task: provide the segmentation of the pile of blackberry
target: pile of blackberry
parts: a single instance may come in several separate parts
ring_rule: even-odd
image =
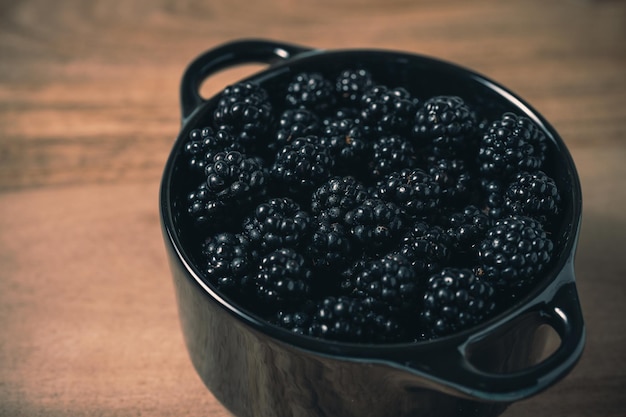
[[[305,72],[296,74],[281,88],[267,89],[248,80],[228,87],[214,100],[213,113],[207,114],[203,125],[189,132],[182,154],[186,188],[179,199],[180,228],[187,237],[188,249],[204,278],[234,303],[273,324],[304,336],[353,343],[408,343],[439,338],[473,327],[506,309],[515,298],[523,297],[542,276],[554,256],[554,236],[562,209],[561,195],[546,163],[549,142],[541,129],[525,115],[483,109],[476,98],[451,95],[424,96],[400,86],[382,84],[365,68],[347,68],[335,73]]]

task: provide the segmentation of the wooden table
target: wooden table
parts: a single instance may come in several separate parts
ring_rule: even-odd
[[[324,0],[314,2],[274,1],[62,1],[26,0],[0,3],[0,416],[224,416],[229,415],[204,387],[189,362],[179,329],[174,297],[159,226],[158,187],[164,163],[180,127],[178,95],[179,78],[188,62],[202,51],[229,40],[245,37],[279,39],[322,48],[379,47],[423,53],[468,66],[506,85],[535,106],[560,132],[577,163],[584,191],[584,219],[576,266],[580,296],[588,329],[587,347],[579,365],[564,380],[540,395],[513,405],[504,416],[625,417],[626,368],[624,318],[626,311],[625,203],[626,141],[626,3],[618,1],[447,1],[439,2]],[[212,78],[201,90],[206,96],[257,68],[243,67]]]

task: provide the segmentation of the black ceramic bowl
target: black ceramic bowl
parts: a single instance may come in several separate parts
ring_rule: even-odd
[[[521,99],[500,85],[474,72],[446,62],[414,54],[379,50],[315,50],[287,44],[258,40],[244,40],[223,45],[204,53],[189,65],[182,79],[182,129],[174,145],[163,175],[160,199],[162,228],[174,282],[182,329],[191,360],[202,380],[219,401],[237,417],[306,416],[346,417],[407,416],[497,416],[511,403],[536,394],[556,383],[573,368],[583,351],[585,331],[575,285],[574,258],[580,224],[582,199],[579,181],[571,156],[557,133],[543,117]],[[357,64],[370,70],[381,83],[400,85],[428,96],[447,94],[459,95],[497,116],[508,110],[530,117],[543,131],[550,141],[547,166],[561,191],[563,203],[560,226],[552,235],[556,250],[554,261],[532,291],[489,321],[463,332],[424,342],[387,345],[352,344],[327,341],[296,335],[269,323],[233,304],[204,279],[196,266],[178,214],[182,191],[187,187],[181,154],[190,130],[200,127],[215,104],[215,99],[203,100],[199,94],[200,85],[211,73],[243,63],[267,63],[269,68],[249,77],[269,90],[284,87],[287,80],[300,71],[336,71]],[[542,353],[550,333],[558,334],[558,347],[547,357]]]

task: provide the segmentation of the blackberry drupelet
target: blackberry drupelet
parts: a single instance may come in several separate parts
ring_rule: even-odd
[[[361,98],[366,90],[373,86],[374,82],[371,73],[365,69],[359,68],[361,69],[348,69],[344,70],[336,77],[335,88],[340,99],[345,105],[354,106],[358,105]]]
[[[272,198],[258,205],[252,214],[243,220],[243,232],[250,242],[252,249],[257,251],[262,255],[283,248],[298,248],[309,236],[311,232],[311,218],[308,212],[302,210],[296,202],[288,198]]]
[[[363,172],[366,168],[371,151],[372,134],[368,128],[362,124],[356,119],[350,118],[344,118],[331,121],[327,121],[319,136],[321,145],[328,149],[335,162],[336,170],[338,173],[342,173],[363,176]]]
[[[423,298],[423,303],[420,318],[427,334],[432,338],[444,336],[466,329],[478,324],[491,316],[496,309],[495,292],[489,283],[478,278],[470,269],[462,268],[445,268],[429,278]]]
[[[364,185],[351,176],[340,177],[336,175],[325,182],[313,192],[311,203],[311,211],[315,215],[322,221],[332,223],[342,222],[346,213],[366,200],[369,196],[367,189]]]
[[[519,116],[512,113],[505,113],[500,119],[493,122],[482,137],[479,144],[478,160],[480,164],[480,170],[482,174],[490,178],[498,178],[502,180],[506,180],[521,171],[532,171],[540,169],[545,159],[547,146],[547,138],[537,125],[530,119],[524,116]]]
[[[345,267],[352,259],[353,255],[353,248],[346,230],[344,226],[338,223],[331,223],[324,221],[319,221],[313,231],[309,251],[313,266],[316,270],[327,271]]]
[[[431,151],[434,156],[442,158],[457,158],[464,155],[474,144],[476,136],[477,126],[476,115],[460,97],[446,95],[442,96],[436,96],[426,100],[416,113],[413,128],[413,135],[418,142],[425,144]]]
[[[296,109],[287,109],[282,112],[279,118],[274,141],[270,142],[269,146],[272,151],[277,151],[297,138],[312,135],[318,135],[321,131],[322,125],[317,115],[313,112],[304,108],[298,108]]]
[[[270,170],[271,177],[277,181],[276,186],[283,187],[290,193],[292,197],[303,197],[303,200],[308,200],[313,189],[328,179],[332,174],[333,160],[330,156],[328,150],[320,144],[319,137],[312,135],[295,139],[290,143],[283,147],[277,154],[273,165]]]
[[[298,305],[309,299],[312,277],[312,271],[305,257],[291,248],[280,248],[262,257],[257,273],[253,277],[257,299],[272,310]]]
[[[189,134],[189,141],[185,144],[184,151],[188,158],[188,164],[191,170],[198,173],[204,173],[206,165],[212,161],[216,153],[227,151],[243,151],[243,147],[234,137],[228,129],[224,128],[215,130],[210,127],[203,127],[205,128],[192,130]]]
[[[504,194],[504,208],[506,212],[514,214],[524,215],[536,218],[544,223],[558,213],[561,199],[557,186],[554,180],[542,171],[534,172],[522,172],[517,174],[507,188]]]
[[[395,135],[385,136],[380,137],[372,143],[372,155],[369,164],[370,175],[373,180],[379,180],[392,172],[415,167],[417,160],[417,156],[416,151],[410,140],[402,136]]]
[[[344,217],[344,223],[353,241],[363,250],[369,253],[378,254],[387,251],[400,237],[403,228],[404,222],[402,211],[398,206],[393,203],[377,198],[368,198],[360,204],[348,211]]]
[[[424,219],[434,214],[441,209],[440,203],[441,191],[439,184],[425,171],[418,168],[412,169],[403,169],[389,174],[379,181],[376,188],[377,197],[394,203],[404,211],[409,217],[417,219]]]
[[[392,134],[409,135],[411,128],[419,102],[416,98],[412,97],[408,91],[402,87],[392,88],[382,85],[374,85],[365,91],[360,100],[361,114],[361,118],[363,123],[381,134],[388,135]]]
[[[412,315],[416,313],[420,292],[418,277],[410,261],[404,256],[396,253],[392,253],[380,258],[367,262],[353,275],[342,281],[341,289],[346,295],[363,300],[368,307],[377,312],[391,312],[395,315]]]
[[[207,279],[211,282],[220,290],[232,296],[244,297],[250,293],[252,281],[250,277],[253,272],[254,267],[253,256],[250,251],[249,243],[243,235],[225,232],[212,235],[203,242],[201,254],[202,258],[205,262],[203,271],[206,275]]]
[[[450,260],[450,254],[451,240],[449,236],[443,228],[425,221],[415,221],[408,230],[404,232],[396,252],[409,260],[413,268],[420,279],[424,279],[445,266]]]
[[[492,284],[496,289],[514,292],[529,285],[541,277],[542,273],[551,259],[553,248],[553,243],[548,237],[541,223],[537,220],[529,217],[517,215],[510,215],[499,220],[488,230],[485,237],[479,245],[477,274]]]
[[[296,75],[291,81],[287,87],[286,96],[286,105],[290,108],[305,108],[310,110],[319,115],[324,114],[334,107],[336,101],[335,90],[332,82],[319,72],[303,72]]]
[[[311,318],[311,323],[307,333],[312,336],[329,340],[357,343],[386,342],[395,341],[400,337],[401,333],[399,324],[391,318],[372,312],[362,300],[344,296],[327,296],[320,301]]]
[[[215,126],[226,127],[230,129],[237,140],[248,150],[252,148],[258,148],[265,142],[267,134],[274,118],[273,107],[265,90],[256,84],[248,82],[242,82],[230,86],[223,90],[219,97],[213,116]]]

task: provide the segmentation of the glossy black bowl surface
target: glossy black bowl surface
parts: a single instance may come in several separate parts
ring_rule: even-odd
[[[175,285],[182,329],[191,359],[202,380],[217,398],[238,417],[255,416],[498,416],[510,403],[536,394],[556,383],[572,369],[582,354],[585,330],[575,285],[574,258],[580,225],[582,199],[579,180],[572,158],[559,135],[542,116],[520,98],[500,85],[470,70],[432,58],[403,52],[379,50],[314,50],[293,45],[259,40],[244,40],[223,45],[204,53],[189,65],[182,79],[181,96],[183,126],[167,163],[162,181],[160,201],[162,228]],[[202,275],[196,266],[184,223],[178,214],[185,192],[189,188],[181,160],[182,149],[190,131],[203,126],[215,106],[215,99],[204,100],[199,93],[202,81],[215,72],[235,65],[253,62],[268,63],[268,68],[250,77],[269,91],[284,89],[293,75],[302,71],[336,73],[341,69],[357,65],[367,68],[378,81],[419,92],[424,97],[447,94],[462,96],[468,104],[480,107],[486,117],[496,118],[506,111],[527,115],[542,129],[551,142],[546,167],[562,192],[563,206],[562,221],[552,237],[556,248],[555,261],[529,294],[489,321],[463,332],[431,341],[391,345],[369,345],[332,342],[296,335],[270,324],[241,308],[219,293]],[[543,350],[551,334],[558,334],[558,347],[546,358]]]

